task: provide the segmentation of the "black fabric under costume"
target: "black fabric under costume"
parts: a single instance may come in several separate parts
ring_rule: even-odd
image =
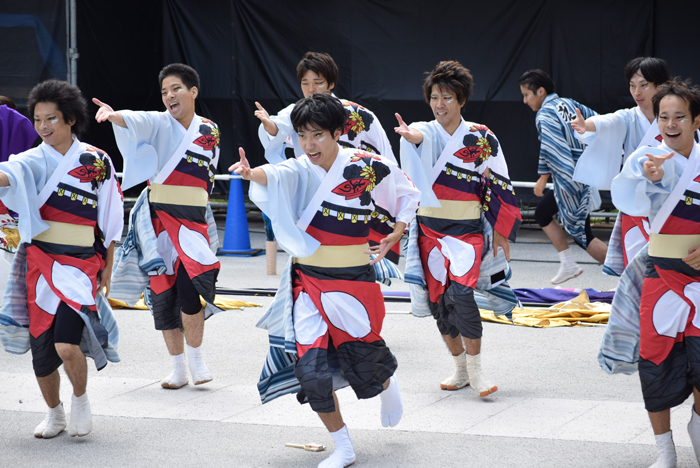
[[[555,199],[553,190],[549,190],[544,194],[542,199],[539,203],[536,208],[534,217],[539,226],[543,228],[549,225],[553,221],[554,217],[559,210]],[[586,246],[582,246],[575,237],[574,240],[580,247],[587,249],[591,242],[595,239],[590,224],[590,215],[586,217],[585,224]]]
[[[480,313],[474,297],[474,293],[473,289],[456,282],[451,282],[445,291],[440,297],[440,303],[429,302],[429,307],[431,312],[437,323],[438,328],[441,335],[448,335],[453,339],[460,335],[469,339],[478,339],[482,337],[483,328]]]
[[[56,350],[55,343],[64,343],[76,345],[80,345],[85,324],[81,316],[63,301],[58,306],[52,326],[38,337],[34,338],[30,333],[30,347],[32,355],[32,361],[34,372],[37,377],[46,377],[50,375],[60,367],[63,363]]]

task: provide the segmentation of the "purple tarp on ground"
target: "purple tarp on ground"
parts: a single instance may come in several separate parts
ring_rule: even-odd
[[[578,296],[582,290],[580,289],[564,289],[544,288],[540,289],[520,288],[514,288],[513,290],[518,298],[521,302],[551,304],[570,300]],[[585,288],[591,302],[601,302],[612,303],[614,292],[601,292],[593,289]]]
[[[32,123],[20,113],[3,104],[0,108],[0,162],[7,161],[10,155],[23,152],[31,148],[38,135],[34,129]]]

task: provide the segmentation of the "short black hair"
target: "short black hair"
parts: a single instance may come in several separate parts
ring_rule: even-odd
[[[300,83],[306,72],[310,70],[322,77],[327,81],[329,85],[336,85],[338,80],[338,68],[332,57],[328,53],[313,52],[309,51],[301,59],[297,66],[297,78]]]
[[[692,84],[690,79],[683,81],[678,77],[666,82],[658,87],[656,93],[652,99],[654,115],[658,118],[659,113],[660,101],[665,97],[671,95],[677,96],[688,103],[692,119],[700,114],[700,88]]]
[[[15,110],[17,109],[15,104],[13,100],[10,98],[6,96],[0,95],[0,105],[5,105]]]
[[[536,93],[539,88],[544,88],[547,95],[554,93],[554,84],[552,78],[547,73],[540,69],[532,69],[534,70],[529,70],[522,74],[519,80],[519,85],[526,87],[534,93]]]
[[[298,132],[309,126],[315,126],[323,130],[328,130],[333,136],[336,130],[340,130],[342,135],[347,117],[345,109],[338,99],[326,94],[316,93],[311,96],[297,101],[294,108],[291,113],[291,119],[294,130]]]
[[[59,111],[63,114],[63,118],[66,123],[70,125],[70,120],[76,120],[71,129],[73,134],[80,138],[89,125],[87,104],[79,88],[64,81],[54,79],[50,79],[36,85],[31,91],[28,97],[28,107],[29,115],[33,120],[36,104],[44,102],[50,102],[54,103]]]
[[[162,89],[163,80],[170,76],[176,76],[180,78],[189,91],[192,87],[197,87],[199,90],[200,84],[199,74],[190,66],[180,63],[174,63],[166,66],[161,70],[158,77],[159,83]]]
[[[470,99],[473,94],[474,84],[473,78],[469,70],[456,61],[440,61],[431,72],[427,72],[423,85],[424,96],[427,103],[430,104],[430,96],[434,85],[437,85],[439,89],[447,89],[453,92],[459,103],[463,106]]]
[[[637,57],[628,62],[624,70],[624,74],[626,82],[629,83],[638,70],[641,74],[648,82],[658,86],[670,80],[671,78],[670,71],[667,62],[662,59],[651,57]]]

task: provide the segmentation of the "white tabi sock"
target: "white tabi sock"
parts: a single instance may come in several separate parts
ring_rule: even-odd
[[[86,391],[84,394],[79,397],[74,394],[72,396],[70,421],[69,422],[67,432],[70,437],[80,436],[84,436],[90,433],[92,429],[91,409]]]
[[[334,452],[326,459],[319,463],[318,468],[344,468],[353,464],[356,458],[353,444],[349,436],[348,430],[345,424],[340,430],[331,433],[334,439],[336,447]]]
[[[574,260],[571,250],[567,248],[567,249],[558,253],[560,260],[560,266],[556,275],[550,280],[552,284],[556,285],[578,276],[584,271]]]
[[[672,431],[659,435],[655,435],[656,446],[658,455],[656,462],[648,468],[676,468],[676,455],[675,446],[672,437]]]
[[[575,265],[576,263],[573,258],[573,256],[572,252],[570,248],[565,249],[565,250],[558,252],[559,259],[561,264],[566,266]]]
[[[177,355],[170,355],[173,362],[174,369],[168,376],[161,381],[161,386],[164,388],[177,389],[182,387],[188,383],[187,372],[185,361],[185,354],[184,353]]]
[[[468,371],[470,377],[471,387],[480,397],[484,397],[498,390],[498,387],[485,376],[481,368],[481,353],[474,355],[467,354],[466,358]]]
[[[190,372],[195,385],[199,385],[213,380],[212,374],[207,367],[202,354],[202,345],[195,348],[187,345],[188,357]]]
[[[696,460],[700,465],[700,415],[697,414],[694,409],[694,404],[691,410],[691,419],[687,427],[694,450]]]
[[[470,384],[466,361],[466,351],[464,351],[460,354],[452,357],[455,363],[456,368],[454,374],[441,382],[440,387],[444,390],[457,390]]]
[[[48,413],[44,420],[34,429],[34,436],[38,438],[53,438],[66,428],[66,416],[62,402],[54,408],[49,408]]]
[[[401,420],[403,411],[403,407],[399,388],[396,376],[392,375],[390,379],[390,384],[385,390],[380,393],[381,405],[381,422],[384,427],[395,427]]]

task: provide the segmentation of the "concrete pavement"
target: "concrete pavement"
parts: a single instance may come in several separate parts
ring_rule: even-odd
[[[488,467],[604,467],[611,466],[648,467],[655,459],[654,440],[642,402],[638,376],[607,376],[595,361],[604,327],[537,329],[484,323],[484,371],[499,385],[499,392],[481,400],[468,388],[453,392],[440,391],[438,383],[452,372],[453,364],[432,319],[418,319],[408,314],[408,303],[388,303],[383,335],[399,362],[398,376],[405,408],[403,421],[394,429],[381,428],[378,399],[358,401],[350,389],[339,390],[340,406],[357,450],[357,467],[382,467],[450,465]],[[32,372],[30,355],[0,355],[0,466],[168,466],[291,467],[314,466],[331,452],[315,453],[284,447],[284,442],[323,443],[333,450],[333,441],[311,410],[288,395],[261,406],[256,386],[267,348],[267,333],[253,327],[272,298],[238,298],[261,303],[263,307],[221,313],[206,323],[205,356],[215,379],[209,384],[177,390],[163,390],[158,383],[171,369],[161,334],[155,331],[148,311],[115,310],[120,329],[119,351],[123,361],[98,372],[91,366],[88,389],[94,417],[94,430],[88,437],[72,439],[64,434],[50,440],[34,439],[32,429],[44,417],[45,407]],[[546,287],[557,266],[557,254],[538,229],[523,228],[512,249],[513,287]],[[280,276],[265,276],[265,258],[222,258],[221,286],[241,288],[276,288]],[[689,401],[673,411],[673,427],[680,467],[697,466],[685,428],[691,412]],[[584,274],[564,286],[613,289],[618,280],[603,276],[599,265],[584,264]],[[70,387],[63,374],[62,399],[70,405]],[[262,247],[265,239],[260,232],[252,234],[253,247]],[[576,260],[591,262],[583,250],[573,246]],[[287,255],[279,253],[278,272],[282,272]],[[407,290],[405,283],[395,282],[388,290]],[[263,230],[252,216],[251,229]]]

